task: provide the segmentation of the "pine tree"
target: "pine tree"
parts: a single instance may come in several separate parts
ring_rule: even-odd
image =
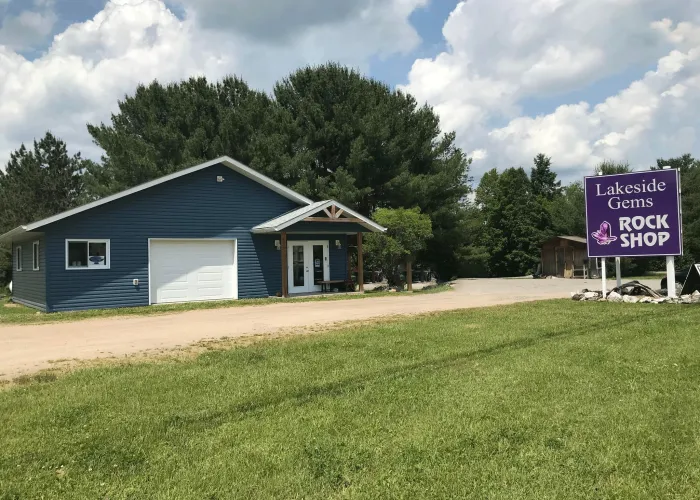
[[[551,158],[541,153],[534,158],[534,166],[531,170],[530,180],[532,185],[532,191],[534,196],[538,197],[540,196],[549,201],[553,200],[557,196],[561,193],[561,182],[556,180],[557,176],[551,169]]]
[[[18,226],[62,212],[80,204],[83,192],[82,172],[92,163],[82,159],[80,154],[69,156],[64,142],[48,131],[42,139],[33,143],[33,149],[28,149],[23,143],[17,151],[12,152],[4,172],[0,169],[0,235]],[[0,286],[11,280],[11,258],[8,248],[0,248]]]

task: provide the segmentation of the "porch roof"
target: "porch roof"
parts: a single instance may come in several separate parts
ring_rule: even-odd
[[[293,210],[273,219],[267,221],[252,228],[252,233],[274,233],[283,231],[293,225],[301,222],[310,223],[327,224],[327,231],[342,233],[346,233],[345,224],[359,225],[370,232],[386,232],[385,228],[368,218],[333,200],[324,200]],[[323,213],[327,217],[313,217],[314,215]]]

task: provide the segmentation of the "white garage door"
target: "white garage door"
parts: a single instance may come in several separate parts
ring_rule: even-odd
[[[152,303],[167,303],[212,300],[235,299],[237,294],[236,242],[231,240],[151,240],[150,245],[150,282]]]

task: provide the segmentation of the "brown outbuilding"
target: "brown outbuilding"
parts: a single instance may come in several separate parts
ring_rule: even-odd
[[[588,259],[587,252],[587,243],[585,238],[576,236],[556,236],[543,243],[541,253],[541,275],[546,276],[552,276],[564,278],[597,278],[600,274],[600,263],[598,259]]]

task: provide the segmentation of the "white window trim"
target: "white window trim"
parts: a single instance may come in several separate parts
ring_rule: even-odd
[[[23,250],[21,245],[17,245],[15,248],[15,271],[19,272],[23,270],[22,267],[22,256]]]
[[[103,270],[110,269],[111,265],[111,245],[109,239],[65,239],[65,269],[70,271],[81,270]],[[106,250],[107,266],[98,266],[89,267],[91,266],[81,267],[73,267],[69,265],[69,260],[68,247],[70,242],[76,242],[89,244],[92,243],[106,243]]]
[[[34,241],[32,247],[32,259],[33,271],[39,271],[40,269],[40,241]],[[34,260],[35,251],[34,250],[36,247],[36,263]]]

